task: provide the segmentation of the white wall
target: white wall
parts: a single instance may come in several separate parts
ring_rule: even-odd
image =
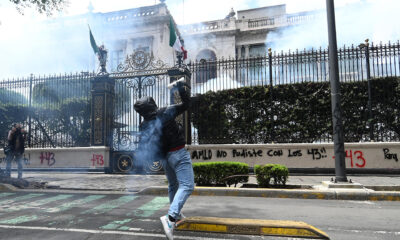
[[[282,164],[290,168],[335,168],[333,144],[265,144],[245,145],[233,144],[225,145],[188,145],[187,148],[191,154],[192,162],[228,161],[243,162],[247,163],[252,167],[256,164],[264,164],[271,163]],[[91,147],[81,148],[49,148],[27,149],[25,153],[26,163],[25,168],[73,168],[102,169],[109,166],[109,148],[103,147]],[[392,143],[349,143],[345,144],[346,158],[346,167],[357,169],[400,169],[400,142]],[[3,170],[5,165],[3,149],[0,149],[0,166]],[[16,167],[15,161],[12,167]]]
[[[103,169],[109,166],[109,148],[103,147],[77,147],[75,148],[44,148],[26,149],[24,155],[25,159],[25,163],[24,168],[80,168],[99,169]],[[3,149],[1,149],[0,156],[0,166],[3,170],[6,166],[5,159]],[[16,163],[14,161],[13,163],[12,167],[16,167]]]
[[[245,145],[206,145],[188,146],[193,162],[225,161],[246,162],[252,167],[257,164],[265,164],[269,163],[282,164],[290,168],[335,168],[334,151],[333,144],[279,144]],[[346,158],[346,168],[372,169],[399,169],[400,167],[400,142],[394,143],[349,143],[345,144]]]

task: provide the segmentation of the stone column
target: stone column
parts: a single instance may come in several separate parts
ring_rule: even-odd
[[[245,45],[245,57],[246,59],[249,58],[249,45]]]
[[[91,117],[92,121],[91,126],[91,146],[103,146],[112,147],[113,143],[113,139],[112,135],[114,118],[114,100],[115,96],[114,89],[115,81],[107,75],[101,75],[94,78],[91,85]]]
[[[170,78],[170,83],[171,83],[183,77],[184,77],[186,82],[190,87],[191,85],[191,73],[189,69],[185,67],[186,68],[172,68],[168,70],[168,74]],[[183,114],[177,117],[177,121],[181,123],[184,129],[185,133],[185,137],[186,143],[190,145],[191,143],[191,127],[190,118],[189,113],[190,115],[190,108],[189,111],[187,111]],[[170,100],[170,104],[175,104],[181,102],[178,92],[174,91],[173,93],[171,89]]]
[[[242,46],[241,45],[237,47],[237,59],[241,59],[242,55],[241,57]]]

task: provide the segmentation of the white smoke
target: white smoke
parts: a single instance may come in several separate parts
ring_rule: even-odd
[[[162,160],[165,156],[163,156],[161,138],[162,134],[162,124],[160,119],[156,118],[155,120],[149,121],[147,123],[141,130],[140,136],[140,140],[137,148],[135,152],[135,163],[136,171],[141,173],[145,173],[154,162],[158,162]]]
[[[218,91],[230,89],[234,89],[243,87],[243,85],[227,76],[223,77],[213,78],[205,82],[200,84],[195,84],[195,88],[192,91],[193,94],[203,94],[209,91]]]
[[[357,46],[367,38],[374,43],[386,43],[390,41],[394,42],[400,40],[400,23],[397,19],[398,9],[400,9],[400,1],[390,0],[381,1],[372,0],[368,1],[359,1],[354,3],[336,7],[335,11],[336,19],[337,42],[339,47],[345,45],[349,46],[353,44]],[[285,51],[299,49],[299,50],[315,48],[314,49],[321,47],[325,49],[328,45],[328,37],[326,9],[322,9],[315,20],[306,24],[302,24],[284,29],[280,31],[268,34],[266,41],[267,46],[272,48],[275,51]]]
[[[15,77],[28,76],[32,73],[36,76],[40,75],[81,71],[94,71],[94,54],[90,47],[88,29],[87,24],[82,23],[73,28],[62,25],[55,26],[51,19],[44,16],[31,13],[25,9],[25,15],[19,15],[13,6],[1,7],[0,18],[0,52],[2,57],[0,59],[0,79]],[[84,43],[81,39],[85,39]]]
[[[26,77],[33,73],[36,77],[40,75],[61,74],[74,72],[92,72],[98,70],[98,62],[89,41],[89,24],[98,46],[104,43],[109,52],[108,59],[108,68],[110,72],[111,51],[117,43],[112,39],[119,34],[117,28],[107,26],[105,17],[96,12],[91,15],[87,14],[88,9],[72,9],[67,8],[64,12],[56,13],[50,17],[38,14],[34,9],[24,9],[24,15],[19,14],[12,3],[3,3],[0,7],[0,56],[0,80],[17,77]],[[97,5],[102,11],[105,7],[105,3],[95,1]],[[67,16],[70,9],[73,13],[82,12],[82,15]],[[138,1],[135,1],[136,4],[125,5],[120,4],[117,6],[137,7]],[[105,9],[104,12],[108,12],[112,10]],[[70,1],[73,3],[77,1]]]

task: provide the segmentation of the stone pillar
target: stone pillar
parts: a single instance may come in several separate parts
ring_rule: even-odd
[[[112,147],[113,141],[112,133],[113,129],[114,116],[114,100],[115,96],[114,89],[115,81],[107,75],[99,75],[93,79],[91,86],[91,120],[92,118],[91,127],[91,146],[103,146]]]
[[[241,59],[242,55],[241,57],[242,46],[241,45],[237,47],[237,59]]]
[[[125,50],[125,55],[128,56],[134,52],[133,40],[132,39],[128,39]]]
[[[168,70],[168,74],[170,78],[170,83],[171,83],[183,77],[184,77],[186,82],[190,87],[191,85],[191,73],[189,69],[185,67],[186,68],[180,67],[182,68],[172,68]],[[184,129],[186,143],[190,145],[191,143],[191,133],[190,112],[190,108],[189,111],[187,111],[183,114],[177,117],[177,121],[181,123]],[[173,93],[171,89],[170,100],[170,104],[175,104],[181,102],[178,92],[174,91]]]
[[[246,59],[249,58],[249,45],[246,45],[245,48],[245,57]]]

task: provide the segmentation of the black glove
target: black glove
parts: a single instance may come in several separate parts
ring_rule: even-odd
[[[184,85],[185,86],[190,89],[192,88],[185,82],[177,82],[177,85],[176,85],[178,89],[183,89]]]

